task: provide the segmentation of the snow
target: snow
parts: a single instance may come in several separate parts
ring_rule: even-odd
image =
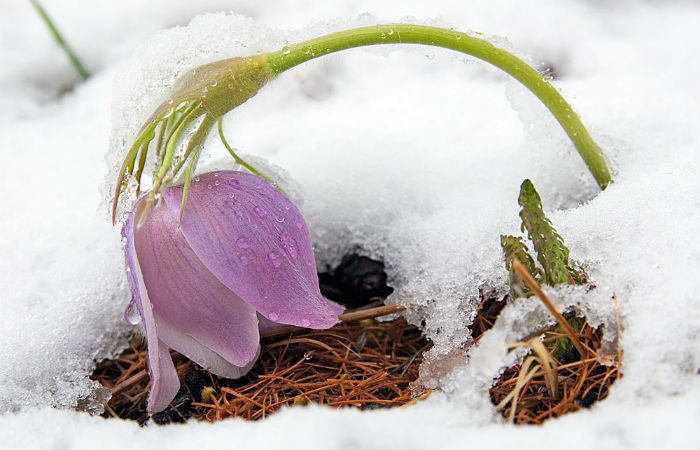
[[[96,6],[86,1],[54,0],[45,6],[94,76],[81,84],[28,3],[14,0],[0,3],[0,53],[7,62],[0,76],[0,200],[4,204],[0,232],[0,287],[4,321],[0,337],[0,438],[7,447],[107,448],[276,447],[305,448],[545,447],[580,448],[698,448],[700,409],[700,233],[700,12],[697,1],[606,1],[544,0],[535,6],[524,0],[494,6],[493,2],[304,2],[304,7],[256,2],[125,1]],[[260,423],[227,420],[222,423],[140,428],[134,423],[103,419],[71,410],[78,400],[94,395],[95,384],[87,379],[96,360],[117,353],[131,328],[122,319],[128,299],[118,230],[107,223],[103,184],[108,167],[113,167],[122,143],[166,93],[177,72],[225,56],[271,50],[331,30],[398,19],[484,32],[537,66],[553,65],[556,84],[608,155],[616,182],[601,194],[571,144],[548,112],[524,88],[485,64],[444,51],[406,46],[352,50],[323,58],[284,74],[223,120],[229,142],[244,153],[264,158],[288,172],[304,199],[302,209],[310,226],[320,266],[335,264],[346,251],[357,248],[385,260],[395,292],[389,301],[416,304],[411,321],[425,320],[425,331],[435,344],[421,373],[439,391],[412,407],[381,411],[332,410],[320,407],[288,408]],[[613,292],[617,295],[622,320],[623,376],[605,401],[537,428],[504,424],[485,394],[494,375],[513,359],[504,348],[548,318],[541,307],[516,303],[504,310],[495,327],[454,368],[439,362],[469,338],[466,326],[474,313],[479,287],[505,285],[499,235],[519,233],[517,187],[529,177],[542,196],[545,209],[576,260],[584,265],[598,288],[589,295],[572,288],[549,291],[560,307],[572,305],[611,330],[614,323]],[[219,14],[196,17],[189,26],[159,31],[177,24],[186,25],[195,14],[226,9],[253,17]],[[226,153],[216,138],[206,145],[212,162]]]

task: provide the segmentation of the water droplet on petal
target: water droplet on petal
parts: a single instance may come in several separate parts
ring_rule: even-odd
[[[239,248],[245,249],[250,247],[250,242],[247,238],[243,237],[241,237],[237,239],[236,243]]]
[[[276,221],[279,223],[283,223],[285,221],[284,217],[278,216],[280,217],[276,217]]]
[[[279,320],[279,317],[277,313],[273,312],[270,312],[268,316],[269,319],[274,322],[275,321]]]
[[[127,322],[131,325],[138,325],[141,321],[141,317],[134,303],[130,303],[125,312],[125,317]]]
[[[254,209],[255,213],[259,216],[258,217],[262,218],[266,217],[267,213],[264,209],[258,206],[255,206]]]
[[[268,254],[268,260],[271,265],[276,268],[280,267],[282,263],[282,260],[279,254],[273,251]]]
[[[309,327],[311,324],[310,320],[306,319],[302,319],[301,324],[304,327]]]
[[[280,242],[285,251],[290,258],[294,260],[298,259],[298,251],[296,243],[292,237],[286,232],[285,232],[280,235]]]

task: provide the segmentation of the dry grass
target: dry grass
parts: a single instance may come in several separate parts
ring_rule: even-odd
[[[548,390],[546,380],[541,370],[523,386],[517,398],[516,407],[513,413],[514,422],[518,424],[540,424],[545,420],[579,410],[605,398],[608,394],[611,386],[620,376],[619,365],[606,366],[600,363],[593,352],[591,356],[568,363],[558,364],[556,371],[558,378],[558,386],[555,397]],[[490,395],[494,404],[500,403],[515,387],[521,372],[521,364],[506,370],[490,390]],[[600,348],[601,332],[586,323],[577,335],[583,345],[592,352]],[[547,331],[543,344],[552,344],[566,334]],[[504,417],[510,411],[503,409]]]
[[[183,386],[167,410],[152,416],[155,423],[183,422],[189,419],[216,421],[229,417],[240,417],[251,420],[263,419],[284,406],[301,406],[311,402],[336,407],[355,407],[365,409],[402,406],[429,395],[416,380],[423,353],[430,345],[417,329],[401,319],[390,322],[379,322],[366,318],[374,314],[359,312],[345,316],[346,321],[328,330],[308,330],[291,327],[275,331],[263,338],[261,356],[249,374],[238,380],[228,380],[214,376],[176,352],[171,352]],[[516,424],[539,424],[548,419],[578,410],[606,397],[612,384],[619,376],[620,353],[614,365],[602,365],[595,356],[601,344],[601,331],[584,324],[576,336],[586,356],[582,359],[578,356],[572,361],[559,361],[555,368],[558,382],[555,396],[550,392],[541,369],[522,384],[513,404],[503,409],[504,417],[511,413]],[[106,408],[105,416],[136,420],[142,424],[149,420],[145,407],[149,384],[146,368],[146,351],[139,345],[134,345],[118,358],[101,362],[92,377],[113,390],[113,396]],[[490,328],[507,301],[490,292],[485,292],[476,318],[470,327],[476,343]],[[506,369],[489,391],[495,406],[511,393],[521,377],[521,365]],[[545,333],[544,345],[551,351],[553,342],[567,335],[555,332],[553,328],[538,334]],[[387,314],[389,309],[375,309],[376,315]]]
[[[249,374],[239,380],[228,380],[214,376],[176,352],[171,352],[179,375],[184,382],[183,388],[167,410],[152,417],[158,423],[181,422],[191,418],[200,420],[215,421],[234,416],[252,420],[261,419],[277,411],[284,405],[303,405],[310,402],[336,407],[358,407],[363,409],[404,405],[425,392],[412,384],[417,379],[423,351],[428,347],[427,341],[415,327],[409,326],[402,318],[391,322],[376,322],[370,318],[358,321],[342,323],[328,330],[308,330],[298,329],[285,335],[264,339],[260,358]],[[149,384],[146,370],[145,349],[133,346],[117,359],[100,363],[92,378],[113,389],[113,396],[107,407],[107,415],[144,422],[148,420],[145,405]]]

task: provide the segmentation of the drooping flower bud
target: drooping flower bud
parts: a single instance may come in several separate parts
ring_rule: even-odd
[[[220,377],[235,378],[244,375],[254,363],[259,351],[259,326],[269,327],[271,322],[321,329],[334,326],[343,308],[321,297],[309,233],[301,213],[285,195],[261,178],[241,172],[222,171],[204,174],[190,186],[187,208],[178,227],[183,188],[179,186],[168,188],[152,208],[146,208],[146,196],[137,202],[122,231],[126,241],[127,272],[133,303],[140,315],[146,334],[151,391],[148,402],[148,411],[156,412],[166,408],[180,386],[168,349],[175,349]]]

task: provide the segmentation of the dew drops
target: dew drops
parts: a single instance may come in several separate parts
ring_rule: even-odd
[[[196,182],[199,182],[200,181],[200,177],[198,176],[194,178],[195,183]]]
[[[309,327],[311,325],[311,321],[308,319],[302,319],[301,324],[304,327]]]
[[[129,324],[134,325],[138,325],[141,321],[141,317],[134,303],[130,303],[126,310],[125,315],[126,320]]]
[[[268,316],[269,319],[274,322],[275,321],[279,320],[279,318],[278,314],[274,312],[270,312]]]
[[[285,221],[284,217],[280,216],[276,217],[275,220],[279,223],[283,223]]]
[[[282,49],[283,54],[287,55],[288,54],[290,53],[290,48],[288,46],[284,46]]]
[[[211,82],[210,86],[212,87],[216,87],[217,85],[217,81],[215,80],[212,82]]]
[[[282,260],[279,254],[274,251],[271,251],[267,256],[269,262],[273,267],[278,268],[282,265]]]
[[[236,241],[236,244],[239,248],[244,249],[249,248],[250,246],[250,242],[247,238],[243,237],[239,237]]]
[[[262,208],[258,206],[255,206],[254,209],[255,212],[258,217],[263,218],[267,216],[267,212]]]
[[[292,237],[286,232],[285,232],[280,235],[280,242],[285,252],[291,259],[296,260],[298,257],[298,251],[296,243]]]

